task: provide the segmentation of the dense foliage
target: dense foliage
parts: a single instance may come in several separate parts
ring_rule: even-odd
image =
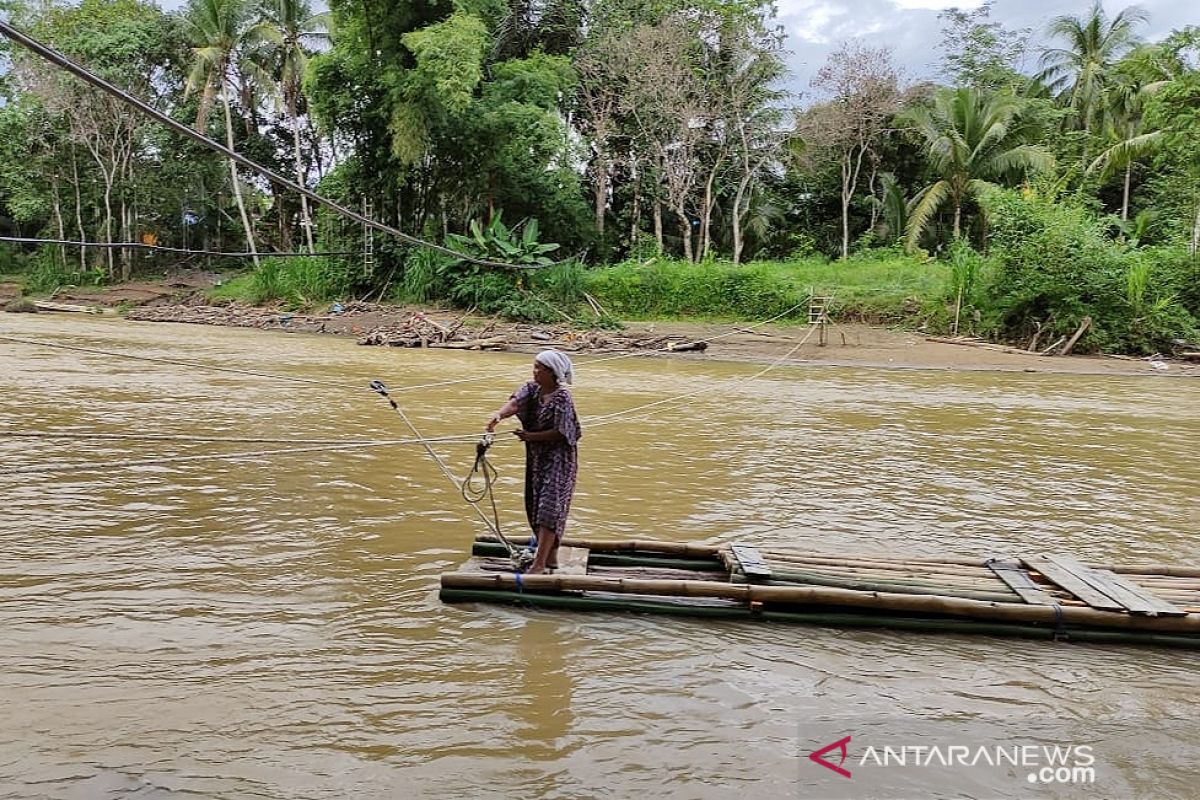
[[[192,0],[171,14],[144,0],[83,0],[79,3],[0,1],[14,23],[164,111],[343,205],[473,257],[549,269],[500,271],[406,246],[307,202],[90,89],[6,41],[0,48],[0,234],[103,243],[143,242],[250,257],[190,256],[186,264],[254,264],[239,286],[247,298],[303,303],[336,297],[389,296],[533,318],[671,314],[764,317],[792,308],[813,290],[838,296],[842,313],[912,321],[1029,344],[1068,335],[1088,316],[1093,323],[1076,349],[1165,350],[1195,335],[1200,306],[1200,28],[1184,28],[1154,43],[1140,39],[1147,15],[1132,8],[1110,16],[1097,4],[1051,22],[1044,52],[1026,52],[1032,37],[990,18],[990,5],[943,13],[944,85],[905,85],[887,52],[847,43],[819,70],[806,108],[789,108],[781,35],[771,4],[757,0],[456,0],[332,0],[329,14],[315,14],[305,0]],[[178,263],[177,257],[132,248],[16,247],[0,243],[0,271],[24,270],[31,290],[116,279]],[[258,259],[264,249],[298,254],[289,259]]]

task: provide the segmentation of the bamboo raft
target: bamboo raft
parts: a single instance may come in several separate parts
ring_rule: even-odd
[[[1128,643],[1200,648],[1200,568],[1166,565],[1085,565],[1069,555],[1042,554],[1008,558],[964,559],[894,558],[886,555],[834,556],[736,544],[716,546],[674,542],[565,539],[560,549],[559,568],[549,575],[520,575],[514,572],[505,547],[492,535],[477,536],[471,558],[456,571],[442,574],[440,596],[444,602],[492,602],[558,609],[661,613],[699,617],[809,623],[831,627],[861,627],[1016,636],[1085,642]]]

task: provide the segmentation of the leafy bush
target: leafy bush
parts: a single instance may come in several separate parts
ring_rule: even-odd
[[[469,256],[524,267],[548,267],[542,270],[515,269],[508,271],[476,264],[466,260],[423,249],[412,250],[406,258],[400,284],[403,298],[418,303],[442,302],[488,314],[500,314],[510,318],[537,321],[549,321],[561,318],[554,305],[539,295],[543,291],[557,302],[570,306],[580,299],[581,266],[570,262],[553,266],[547,254],[559,249],[559,244],[539,242],[539,223],[532,219],[511,228],[505,225],[499,211],[485,227],[478,220],[471,222],[469,235],[450,234],[446,245]]]
[[[981,295],[985,325],[1000,338],[1020,341],[1032,336],[1038,322],[1052,336],[1069,336],[1087,315],[1093,322],[1076,349],[1145,352],[1170,349],[1172,340],[1194,336],[1196,321],[1179,299],[1178,264],[1157,251],[1141,251],[1107,237],[1107,223],[1087,209],[1027,191],[999,190],[988,193],[984,200],[991,232],[990,251],[997,265]]]
[[[0,274],[8,274],[20,272],[24,270],[29,257],[18,249],[15,244],[5,243],[0,243]]]
[[[231,299],[253,304],[281,301],[291,306],[299,307],[338,297],[345,291],[345,287],[338,285],[335,275],[331,275],[329,260],[319,257],[290,257],[286,258],[262,258],[258,267],[226,283],[208,294],[215,299]]]
[[[90,268],[80,269],[77,264],[69,266],[62,263],[56,250],[45,248],[30,258],[23,276],[24,291],[31,294],[49,294],[67,286],[97,286],[106,283],[108,278],[105,270],[101,268]]]
[[[511,229],[502,222],[502,211],[497,211],[485,228],[478,219],[472,220],[469,227],[470,235],[448,234],[446,245],[465,254],[482,259],[525,266],[539,265],[548,266],[554,262],[545,255],[559,249],[558,243],[543,243],[539,241],[539,228],[537,219],[531,219]]]
[[[926,307],[937,304],[944,290],[946,266],[935,262],[926,264],[913,257],[890,251],[873,251],[842,262],[831,262],[819,257],[787,262],[759,262],[737,265],[727,262],[693,264],[671,259],[629,261],[587,272],[586,289],[615,313],[640,317],[693,315],[730,318],[766,318],[794,309],[792,317],[805,317],[804,302],[811,293],[834,296],[834,315],[843,320],[910,321]]]

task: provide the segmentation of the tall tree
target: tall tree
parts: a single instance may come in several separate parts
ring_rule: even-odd
[[[1016,86],[1023,81],[1020,70],[1031,31],[1027,29],[1008,30],[999,22],[989,19],[995,0],[985,0],[979,7],[969,10],[953,7],[939,13],[938,18],[943,21],[942,44],[942,68],[954,87],[964,86],[982,90]]]
[[[276,84],[282,95],[293,137],[293,156],[296,180],[301,185],[307,185],[306,172],[302,159],[300,141],[300,108],[303,100],[302,83],[312,49],[328,41],[328,13],[314,14],[307,0],[274,0],[264,8],[265,17],[251,30],[274,47],[273,58]],[[307,199],[301,195],[301,222],[309,252],[315,252],[311,219]]]
[[[1042,72],[1039,77],[1073,112],[1077,128],[1084,132],[1083,163],[1088,161],[1088,136],[1100,129],[1109,104],[1107,97],[1112,81],[1112,68],[1122,56],[1139,42],[1135,29],[1149,19],[1147,13],[1136,7],[1127,7],[1110,19],[1099,0],[1095,0],[1089,13],[1082,17],[1066,15],[1055,18],[1048,26],[1047,35],[1062,42],[1062,46],[1046,49],[1041,58]]]
[[[812,81],[812,86],[829,98],[799,120],[802,135],[807,145],[809,158],[831,153],[840,163],[842,236],[841,256],[844,261],[849,254],[851,204],[859,184],[864,164],[876,158],[881,140],[888,130],[888,122],[899,109],[901,100],[900,77],[888,50],[869,48],[848,41],[834,52]]]
[[[736,16],[721,26],[718,78],[723,114],[720,129],[731,153],[733,193],[729,214],[731,231],[732,260],[735,264],[740,262],[745,243],[743,224],[750,207],[755,187],[767,168],[778,159],[785,139],[781,124],[783,113],[780,105],[787,95],[776,86],[786,72],[781,56],[782,34],[769,26],[760,14]]]
[[[195,127],[203,132],[207,126],[207,117],[215,95],[222,103],[226,144],[231,151],[235,147],[229,96],[236,90],[237,68],[241,67],[245,73],[251,73],[255,69],[243,55],[252,44],[253,8],[247,0],[189,0],[182,18],[184,30],[192,49],[193,59],[187,82],[188,91],[202,91]],[[229,158],[229,173],[246,240],[256,268],[259,264],[253,228],[245,204],[235,162]],[[242,74],[242,81],[251,81],[260,76],[255,74]]]
[[[1154,164],[1168,190],[1161,193],[1159,202],[1162,206],[1178,210],[1180,216],[1187,215],[1190,229],[1188,244],[1189,252],[1194,256],[1200,253],[1200,70],[1189,70],[1149,98],[1146,109],[1147,125],[1160,132],[1163,140]]]
[[[615,56],[621,59],[621,68],[627,88],[622,97],[622,111],[632,119],[636,145],[644,152],[658,179],[662,194],[654,199],[656,215],[663,201],[675,218],[684,258],[690,261],[695,258],[692,206],[700,179],[699,152],[713,118],[713,110],[705,93],[700,65],[702,56],[696,31],[697,19],[683,14],[675,14],[658,23],[640,25],[621,41],[621,47]]]
[[[952,209],[954,238],[960,238],[964,203],[994,182],[1012,183],[1024,179],[1030,172],[1052,168],[1054,161],[1050,153],[1037,143],[1042,133],[1041,124],[1028,113],[1027,102],[1006,93],[981,93],[969,88],[955,90],[942,89],[936,93],[930,106],[917,106],[906,112],[901,119],[911,125],[923,144],[930,171],[937,179],[918,194],[907,223],[907,245],[913,250],[940,207],[949,203]]]
[[[151,124],[143,114],[26,53],[20,53],[15,76],[23,88],[68,131],[68,140],[90,156],[101,183],[99,239],[112,244],[119,233],[125,242],[134,236],[138,163],[149,159],[146,132]],[[167,73],[173,47],[170,25],[162,11],[150,3],[133,0],[85,0],[77,6],[49,6],[36,10],[27,24],[35,34],[86,65],[102,77],[154,103],[160,91],[173,85]],[[69,145],[52,171],[52,189],[55,194],[68,182],[74,183],[76,221],[86,216],[82,207],[85,193],[78,176],[87,166],[73,161],[74,147]],[[120,274],[124,279],[131,273],[133,254],[126,249],[107,248],[104,257],[109,277],[116,277],[116,259],[120,256]]]

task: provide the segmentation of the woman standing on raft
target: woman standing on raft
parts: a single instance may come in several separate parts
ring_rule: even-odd
[[[537,541],[535,560],[527,572],[533,575],[557,568],[557,553],[565,528],[577,475],[577,443],[582,434],[571,394],[565,387],[573,383],[572,364],[566,355],[556,350],[546,350],[536,355],[533,366],[533,379],[516,390],[505,404],[491,416],[485,430],[491,433],[502,419],[516,415],[523,427],[513,433],[526,444],[525,506],[528,519]]]

